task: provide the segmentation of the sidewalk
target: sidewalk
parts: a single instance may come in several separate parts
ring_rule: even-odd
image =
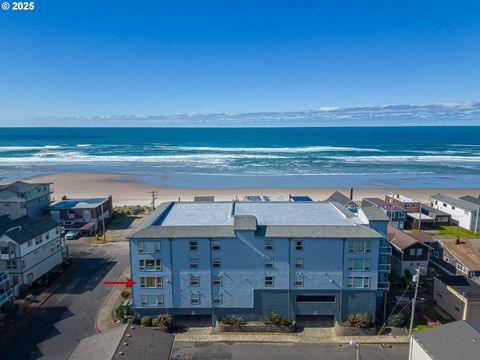
[[[98,332],[103,332],[108,329],[121,325],[114,322],[112,314],[115,308],[119,303],[121,296],[120,294],[124,288],[124,285],[115,285],[102,306],[98,312],[96,318],[96,322],[95,326]],[[130,277],[130,268],[128,267],[121,275],[119,280],[124,280]]]
[[[400,336],[385,335],[379,336],[357,336],[349,337],[336,335],[333,328],[308,328],[301,332],[292,334],[274,334],[220,333],[213,334],[211,326],[206,328],[193,328],[189,329],[185,332],[175,334],[175,341],[182,342],[277,342],[300,343],[324,343],[343,344],[348,343],[352,340],[358,343],[373,344],[390,344],[409,343],[408,335]]]

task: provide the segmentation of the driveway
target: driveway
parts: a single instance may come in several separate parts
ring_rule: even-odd
[[[209,359],[222,360],[232,359],[233,360],[257,360],[274,359],[278,360],[303,359],[348,360],[355,359],[355,349],[349,346],[341,347],[331,344],[311,344],[261,343],[209,342],[175,342],[172,355],[182,360],[186,359],[191,360],[205,360]],[[404,360],[408,358],[408,344],[403,344],[394,345],[392,349],[385,349],[378,345],[367,345],[365,344],[360,346],[360,351],[361,359],[376,360]]]
[[[69,253],[71,258],[76,258],[79,264],[65,279],[63,283],[51,297],[39,309],[32,313],[27,325],[17,333],[4,349],[0,349],[1,359],[10,360],[36,359],[61,360],[68,359],[81,339],[96,334],[95,325],[95,319],[96,315],[112,288],[102,284],[103,280],[111,279],[116,280],[121,275],[128,265],[128,242],[109,243],[101,245],[76,244],[70,241]]]

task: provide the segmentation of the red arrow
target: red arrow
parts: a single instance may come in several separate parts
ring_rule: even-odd
[[[128,287],[132,287],[136,282],[130,279],[127,279],[127,281],[105,281],[104,284],[109,285],[126,285]]]

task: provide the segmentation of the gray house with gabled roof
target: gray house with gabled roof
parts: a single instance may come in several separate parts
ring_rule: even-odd
[[[337,191],[335,191],[331,196],[326,199],[326,201],[339,203],[345,207],[349,210],[355,213],[356,213],[358,209],[358,205],[349,197]]]

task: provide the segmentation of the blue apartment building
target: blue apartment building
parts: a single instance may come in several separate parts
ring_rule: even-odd
[[[253,320],[276,313],[293,320],[316,321],[333,325],[335,321],[345,320],[349,313],[368,312],[375,318],[376,309],[389,286],[387,277],[390,267],[391,248],[386,241],[386,234],[388,219],[379,209],[371,207],[354,214],[338,203],[322,202],[178,202],[164,203],[151,213],[130,235],[131,276],[136,283],[133,287],[133,306],[136,314],[140,316],[169,312],[174,317],[211,318],[213,322],[225,316],[239,315],[248,320]]]

